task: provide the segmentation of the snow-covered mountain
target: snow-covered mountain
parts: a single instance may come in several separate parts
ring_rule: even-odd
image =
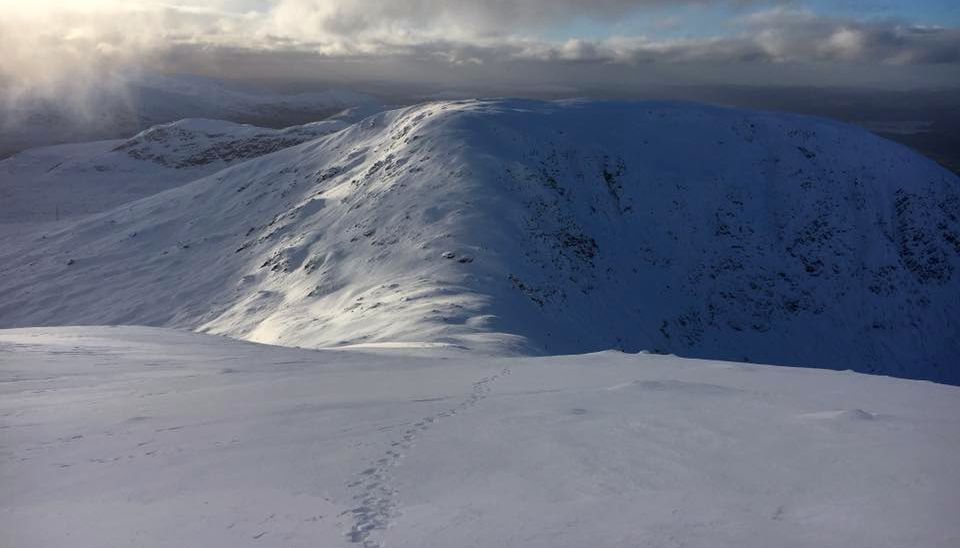
[[[101,211],[172,188],[218,171],[233,163],[253,158],[326,135],[344,128],[349,124],[342,120],[328,120],[277,130],[208,119],[186,119],[152,127],[128,139],[60,145],[30,149],[0,161],[0,198],[5,204],[0,210],[0,222],[49,221]]]
[[[194,75],[166,75],[155,72],[129,75],[116,75],[106,79],[99,87],[89,89],[78,99],[59,97],[52,100],[42,96],[20,97],[15,101],[6,101],[0,122],[0,158],[28,148],[56,144],[123,137],[154,125],[163,124],[185,118],[205,118],[275,127],[294,125],[343,115],[353,121],[357,112],[372,114],[386,109],[379,99],[366,94],[344,89],[333,89],[287,94]],[[0,87],[0,99],[4,99],[4,90]]]
[[[438,102],[376,115],[338,133],[232,166],[194,182],[102,213],[0,242],[0,327],[76,324],[139,324],[180,327],[267,343],[316,347],[402,343],[448,344],[493,353],[571,353],[616,348],[731,360],[848,369],[960,383],[960,333],[960,183],[955,175],[907,149],[852,127],[819,119],[680,104],[501,101]]]
[[[149,124],[155,124],[189,116],[261,123],[269,121],[273,124],[287,120],[299,123],[306,117],[330,116],[351,108],[384,108],[374,96],[345,89],[331,89],[289,94],[283,94],[224,81],[192,75],[167,75],[155,73],[146,73],[130,79],[124,85],[132,103],[136,106],[138,118]]]

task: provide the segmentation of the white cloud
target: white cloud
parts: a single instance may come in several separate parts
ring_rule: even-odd
[[[929,63],[960,65],[960,29],[911,26],[897,21],[846,21],[784,7],[754,11],[721,35],[692,39],[659,39],[642,36],[611,37],[597,40],[578,38],[556,42],[542,39],[543,30],[570,20],[585,18],[611,22],[653,5],[677,4],[662,0],[261,0],[82,0],[0,0],[0,81],[18,97],[67,97],[80,103],[112,71],[167,64],[175,69],[218,49],[264,56],[385,61],[405,59],[450,66],[474,66],[523,61],[557,67],[556,73],[570,63],[631,66],[706,63],[714,65],[761,65],[771,63],[850,63],[899,65]],[[752,9],[785,3],[775,0],[714,0]],[[691,4],[712,3],[708,0],[681,0]]]

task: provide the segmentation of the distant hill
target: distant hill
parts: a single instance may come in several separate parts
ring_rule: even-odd
[[[19,100],[9,107],[0,123],[0,158],[34,147],[75,142],[122,138],[155,125],[168,123],[185,118],[206,118],[278,128],[326,119],[351,108],[353,117],[359,113],[369,114],[385,109],[377,99],[369,95],[348,90],[335,89],[293,94],[283,94],[228,82],[190,75],[167,75],[148,73],[136,76],[118,77],[103,83],[102,89],[90,90],[89,95],[79,105],[72,101],[59,99],[55,101],[37,97]]]

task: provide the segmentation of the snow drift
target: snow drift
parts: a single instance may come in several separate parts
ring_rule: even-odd
[[[960,250],[960,183],[955,175],[907,149],[849,126],[813,118],[676,104],[503,101],[460,101],[428,104],[373,116],[338,133],[233,166],[193,182],[108,211],[0,243],[0,327],[79,324],[139,324],[180,327],[274,344],[319,347],[402,342],[456,345],[490,353],[575,353],[611,348],[673,353],[686,356],[832,368],[959,382]]]

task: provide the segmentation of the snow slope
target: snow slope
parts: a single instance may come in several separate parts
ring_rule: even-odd
[[[76,328],[0,330],[0,484],[0,545],[23,547],[297,547],[378,546],[421,548],[522,546],[528,548],[643,546],[732,547],[952,548],[960,544],[960,472],[955,463],[960,449],[960,388],[844,372],[727,363],[612,352],[571,357],[485,358],[466,353],[395,349],[389,352],[315,351],[256,345],[229,339],[153,328]]]
[[[960,185],[956,176],[907,149],[850,126],[808,117],[661,103],[550,103],[526,101],[464,101],[433,103],[377,115],[336,134],[232,166],[200,180],[109,211],[0,242],[0,327],[76,324],[139,324],[180,327],[274,344],[316,347],[393,343],[447,344],[490,353],[575,353],[617,348],[732,360],[857,370],[959,383],[960,309]]]
[[[0,161],[0,199],[5,203],[0,212],[0,223],[50,221],[102,211],[171,188],[216,172],[233,163],[252,158],[338,131],[349,125],[343,120],[328,120],[277,130],[207,119],[186,119],[175,122],[154,126],[128,139],[60,145],[31,149]]]

